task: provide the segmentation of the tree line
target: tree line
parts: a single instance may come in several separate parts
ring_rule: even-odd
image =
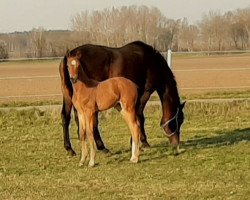
[[[41,27],[25,32],[17,32],[5,34],[0,34],[0,58],[34,57],[57,56],[63,56],[66,50],[83,44],[90,43],[118,47],[135,40],[141,40],[153,46],[161,51],[166,51],[170,48],[174,51],[210,51],[214,50],[218,51],[225,50],[244,50],[250,48],[250,7],[227,12],[222,14],[217,11],[211,11],[203,15],[200,21],[195,24],[190,24],[186,18],[176,20],[170,19],[163,15],[159,9],[154,7],[140,6],[124,6],[120,8],[114,8],[91,12],[87,11],[82,11],[71,18],[71,30],[46,30]]]

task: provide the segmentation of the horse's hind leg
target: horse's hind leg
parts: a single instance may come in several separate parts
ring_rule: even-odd
[[[98,150],[102,150],[104,153],[108,153],[109,151],[105,146],[100,135],[100,133],[98,127],[98,112],[96,112],[93,117],[94,117],[94,122],[95,122],[93,126],[94,135],[94,139]]]
[[[66,100],[64,97],[63,100],[63,104],[61,114],[62,123],[63,129],[64,143],[64,147],[68,152],[70,155],[74,156],[76,155],[75,151],[72,148],[70,141],[69,134],[69,127],[71,116],[72,103],[71,100]]]
[[[123,109],[121,113],[122,113],[123,116],[129,127],[132,137],[132,148],[131,157],[130,161],[134,163],[137,163],[139,159],[139,148],[140,134],[141,136],[140,129],[140,125],[134,110],[132,111],[128,111]]]

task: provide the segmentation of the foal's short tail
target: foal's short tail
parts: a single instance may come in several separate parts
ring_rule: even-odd
[[[120,97],[122,102],[123,101],[135,106],[137,102],[138,94],[138,87],[135,83],[128,79],[120,77],[123,81],[122,80],[121,84],[117,84],[120,92],[121,97]]]

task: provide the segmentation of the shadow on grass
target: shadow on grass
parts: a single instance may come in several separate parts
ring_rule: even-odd
[[[242,142],[246,142],[250,141],[250,128],[243,129],[236,129],[232,131],[226,132],[217,132],[218,135],[210,137],[196,138],[185,141],[181,144],[181,148],[184,148],[184,150],[200,149],[215,148],[237,144]],[[170,145],[167,140],[163,141],[154,144],[148,149],[141,150],[141,155],[140,162],[145,162],[159,160],[170,156],[177,157],[173,153]],[[108,154],[104,154],[111,159],[105,164],[124,163],[129,163],[129,159],[131,155],[131,151],[130,147],[120,150],[116,151],[112,151]],[[179,154],[182,155],[185,151]]]
[[[216,133],[219,135],[212,137],[207,137],[196,139],[187,140],[182,146],[185,148],[196,148],[201,149],[217,147],[232,145],[242,142],[246,141],[250,141],[250,128],[247,128],[243,129],[236,129],[232,131],[226,132],[224,133],[220,132]]]

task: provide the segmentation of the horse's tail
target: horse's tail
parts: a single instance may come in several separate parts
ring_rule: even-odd
[[[69,90],[71,94],[73,92],[72,83],[71,85],[69,74],[67,68],[67,58],[65,55],[64,57],[61,61],[59,65],[59,72],[61,80],[62,91],[63,90],[64,88]],[[61,92],[63,92],[63,96],[64,95],[64,91]]]
[[[63,101],[61,115],[63,131],[64,141],[64,148],[72,155],[76,155],[76,154],[72,148],[69,135],[69,126],[71,118],[71,114],[72,106],[73,106],[72,101],[73,89],[71,84],[70,79],[67,68],[67,57],[65,56],[61,61],[59,65],[59,72],[61,80],[61,88],[63,97]],[[78,120],[75,116],[75,120],[78,121]],[[76,112],[75,115],[76,117]]]

